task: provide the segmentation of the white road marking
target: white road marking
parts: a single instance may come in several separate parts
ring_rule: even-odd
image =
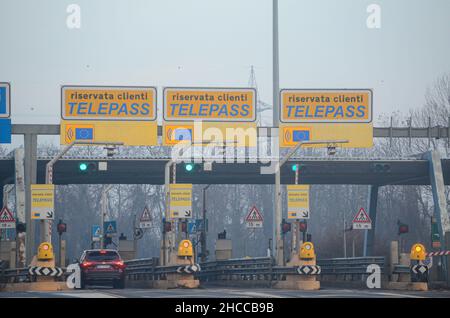
[[[426,298],[426,297],[414,295],[402,294],[393,293],[381,292],[373,292],[369,294],[373,294],[387,296],[391,296],[403,298]]]
[[[278,295],[262,292],[243,291],[231,290],[226,290],[227,293],[235,294],[239,295],[243,295],[251,297],[273,298],[286,298],[291,296],[286,296]]]
[[[59,295],[76,298],[123,298],[125,297],[113,294],[110,294],[102,292],[75,292],[73,293],[57,293],[57,295]]]

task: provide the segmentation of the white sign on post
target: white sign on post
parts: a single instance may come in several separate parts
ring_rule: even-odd
[[[147,206],[146,206],[143,211],[141,217],[140,216],[139,228],[145,229],[146,228],[150,228],[151,226],[151,220],[152,220],[150,212]]]
[[[357,229],[370,230],[372,227],[372,222],[369,216],[364,209],[365,208],[360,208],[359,212],[357,213],[352,222],[352,227],[353,229]]]
[[[0,214],[0,229],[9,229],[14,228],[16,227],[16,223],[15,219],[9,209],[5,206],[4,206],[1,211]]]
[[[263,226],[263,218],[261,214],[257,208],[255,207],[257,206],[253,206],[250,210],[245,219],[247,229],[248,228],[262,228]]]

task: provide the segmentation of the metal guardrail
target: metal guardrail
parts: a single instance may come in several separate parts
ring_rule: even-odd
[[[261,257],[257,258],[243,258],[215,261],[200,263],[201,271],[194,273],[194,277],[203,281],[209,282],[214,281],[265,281],[269,283],[273,281],[284,280],[286,275],[291,274],[297,274],[297,267],[284,267],[276,266],[274,260],[269,257]],[[317,265],[321,267],[321,276],[328,275],[368,275],[367,270],[367,266],[374,264],[380,266],[382,275],[385,271],[385,257],[359,257],[357,258],[339,258],[318,260]],[[181,265],[169,266],[159,266],[159,258],[146,258],[126,261],[126,275],[129,280],[156,280],[167,279],[167,275],[176,273]],[[32,279],[28,273],[29,268],[9,269],[0,269],[0,283],[27,281]],[[409,273],[409,266],[396,265],[393,273]],[[69,274],[63,268],[64,272],[63,278]]]
[[[318,260],[317,263],[321,267],[322,271],[321,275],[363,275],[367,274],[367,267],[372,264],[380,266],[381,271],[382,275],[385,271],[385,257],[357,257],[355,258],[342,258],[326,259]]]
[[[406,265],[394,264],[393,274],[410,274],[411,272],[410,266]]]

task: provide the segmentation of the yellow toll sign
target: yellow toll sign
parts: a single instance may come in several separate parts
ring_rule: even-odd
[[[36,184],[31,186],[31,219],[54,219],[54,185],[44,184]]]
[[[170,184],[170,212],[169,214],[170,218],[192,218],[192,184]]]
[[[256,90],[251,88],[164,88],[164,121],[189,121],[194,120],[211,121],[252,122],[256,121]]]
[[[114,86],[110,87],[96,86],[62,86],[62,119],[69,120],[127,120],[150,121],[156,120],[156,89],[153,87],[118,87]]]
[[[287,188],[288,210],[288,219],[310,219],[309,196],[309,191],[310,185],[288,185]]]
[[[348,140],[348,143],[338,145],[339,147],[360,148],[373,147],[372,100],[372,91],[368,89],[320,90],[307,90],[293,89],[281,91],[280,130],[280,147],[291,147],[302,141],[327,140]],[[324,145],[313,145],[309,147],[324,147]]]

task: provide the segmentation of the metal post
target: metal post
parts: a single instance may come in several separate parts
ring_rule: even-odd
[[[37,172],[37,134],[24,134],[24,167],[25,191],[26,195],[25,200],[25,208],[26,230],[26,242],[25,246],[26,250],[26,256],[25,263],[28,264],[31,262],[33,254],[35,251],[35,224],[31,218],[31,184],[36,184]]]
[[[346,225],[345,217],[344,215],[344,219],[343,240],[344,254],[344,258],[347,258],[347,249],[346,232],[347,232]]]
[[[203,203],[202,205],[203,209],[202,214],[203,224],[201,234],[202,232],[201,243],[201,254],[202,254],[201,258],[201,262],[206,262],[207,241],[206,234],[207,236],[206,227],[206,221],[207,223],[206,214],[206,190],[212,185],[208,185],[202,189],[203,199]]]
[[[173,162],[174,161],[170,160],[166,163],[165,168],[165,185],[164,189],[165,193],[165,204],[166,208],[164,212],[164,215],[167,222],[167,217],[170,216],[170,180],[171,169],[170,169]],[[162,265],[164,266],[167,264],[168,260],[167,250],[166,243],[166,237],[169,233],[165,233],[163,234],[162,253]]]
[[[107,195],[108,191],[112,188],[112,185],[107,185],[107,187],[103,189],[101,197],[101,215],[100,230],[101,234],[100,243],[100,248],[105,248],[104,244],[105,242],[105,237],[104,226],[105,218],[107,210],[106,206],[107,202]]]
[[[298,142],[294,147],[290,149],[287,155],[276,164],[275,169],[275,202],[274,225],[273,223],[274,229],[276,242],[275,249],[275,257],[277,265],[283,266],[284,262],[284,254],[283,239],[281,234],[282,212],[281,189],[281,169],[284,164],[293,156],[302,145],[306,145],[337,144],[348,143],[348,140],[318,140],[316,141],[306,141]]]
[[[375,185],[371,185],[369,192],[369,216],[372,222],[372,226],[371,230],[365,230],[364,241],[364,245],[363,256],[373,256],[374,250],[374,246],[376,226],[377,206],[377,202],[378,196],[379,186]]]
[[[47,163],[46,168],[46,173],[45,184],[53,184],[53,168],[54,164],[68,152],[73,146],[78,145],[84,145],[88,146],[93,145],[117,146],[125,144],[122,142],[116,142],[94,141],[90,142],[75,140],[69,144],[55,156],[52,160]],[[51,242],[51,228],[52,220],[41,220],[41,241]]]
[[[274,225],[275,229],[276,245],[275,253],[276,260],[276,264],[280,266],[284,266],[284,252],[283,239],[281,234],[282,212],[281,189],[281,170],[280,172],[281,167],[278,167],[275,176],[275,220]]]
[[[273,39],[273,83],[273,109],[272,113],[273,127],[277,128],[279,125],[279,50],[278,27],[278,0],[273,0],[272,6],[273,16]],[[279,238],[280,234],[279,229],[280,224],[278,221],[277,213],[275,212],[273,216],[273,233],[272,248],[275,258],[277,254],[277,247],[279,243]],[[277,211],[277,204],[279,189],[275,185],[274,200],[274,210]],[[274,149],[271,150],[274,152]]]
[[[273,127],[279,127],[279,43],[278,20],[278,0],[273,0]]]
[[[59,233],[59,262],[58,264],[61,268],[62,264],[62,233]]]

